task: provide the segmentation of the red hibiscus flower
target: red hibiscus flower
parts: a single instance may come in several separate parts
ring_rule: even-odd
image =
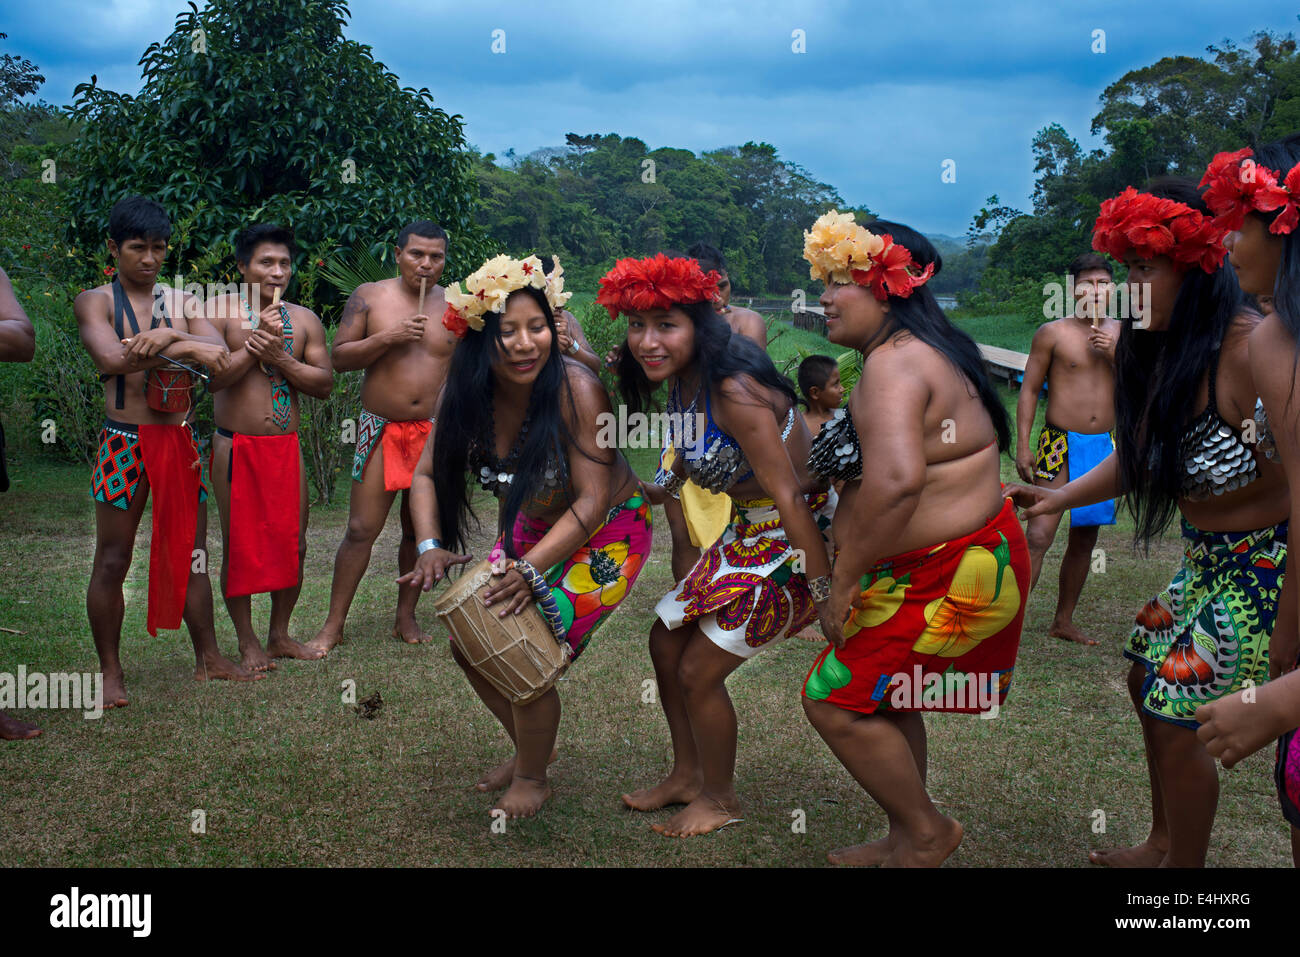
[[[620,312],[666,309],[682,304],[713,301],[718,295],[717,285],[721,277],[716,271],[702,272],[695,259],[670,258],[661,253],[653,257],[642,259],[627,258],[620,260],[601,280],[596,302],[606,308],[612,319],[616,319]]]
[[[1103,202],[1094,228],[1093,248],[1120,260],[1131,254],[1143,260],[1166,256],[1183,265],[1195,265],[1207,272],[1212,272],[1219,267],[1225,254],[1222,243],[1226,230],[1217,222],[1185,204],[1143,193],[1130,187],[1118,196]]]
[[[468,329],[468,324],[466,320],[457,310],[448,305],[443,315],[442,320],[444,327],[455,335],[457,339],[463,338]]]

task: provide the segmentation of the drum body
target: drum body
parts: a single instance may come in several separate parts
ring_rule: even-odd
[[[154,368],[146,374],[145,391],[146,401],[149,407],[155,411],[166,413],[187,412],[191,406],[194,378],[189,372],[177,369]]]
[[[501,578],[492,575],[489,561],[483,560],[470,567],[435,603],[435,612],[448,628],[458,649],[476,670],[514,704],[526,704],[545,694],[568,667],[570,648],[567,642],[557,641],[543,615],[532,601],[518,614],[500,618],[498,609],[484,604],[480,593],[492,580]]]

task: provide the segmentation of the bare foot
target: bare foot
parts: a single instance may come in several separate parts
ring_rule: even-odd
[[[119,670],[114,672],[103,672],[102,706],[105,710],[117,707],[126,707],[129,703],[125,689],[123,672]]]
[[[11,716],[4,711],[0,711],[0,740],[23,740],[33,738],[42,734],[41,730],[36,726],[20,720]]]
[[[413,616],[411,618],[394,626],[392,633],[393,638],[399,638],[407,644],[420,644],[429,642],[433,639],[432,635],[424,633],[419,627]]]
[[[903,836],[899,837],[897,845],[884,862],[884,867],[938,867],[954,852],[962,840],[964,832],[962,825],[954,819],[941,815],[939,827],[934,833],[915,843],[909,841]]]
[[[306,647],[320,651],[323,657],[343,640],[342,629],[331,628],[328,624],[322,627],[315,637],[306,643]]]
[[[515,776],[510,787],[493,808],[503,810],[509,818],[518,818],[531,817],[537,813],[552,794],[551,788],[547,782]]]
[[[1160,866],[1167,853],[1167,848],[1160,847],[1149,837],[1145,842],[1128,848],[1110,848],[1091,851],[1088,858],[1091,864],[1116,868],[1154,868]]]
[[[285,635],[269,634],[267,645],[267,654],[274,658],[290,658],[300,660],[318,660],[325,657],[328,652],[310,644],[303,644],[292,639]]]
[[[813,625],[809,625],[797,633],[795,637],[799,639],[810,641],[825,642],[825,637],[817,626]]]
[[[475,785],[476,790],[484,792],[500,790],[513,782],[516,759],[512,757],[483,776]],[[558,749],[553,749],[547,763],[552,765],[558,758]]]
[[[1089,638],[1071,621],[1062,621],[1054,619],[1048,631],[1048,636],[1075,642],[1083,645],[1094,646],[1098,644],[1096,640]]]
[[[742,820],[740,805],[735,801],[725,803],[701,794],[665,823],[652,825],[653,830],[666,836],[681,838],[709,833]]]
[[[703,781],[698,777],[688,778],[671,773],[662,782],[655,786],[622,795],[622,799],[629,808],[640,811],[654,811],[669,805],[688,804],[699,795]]]
[[[837,865],[862,867],[882,865],[895,848],[895,839],[891,831],[890,835],[873,842],[831,850],[827,855],[828,862]]]
[[[251,672],[264,672],[276,669],[277,665],[263,650],[258,640],[254,638],[246,643],[240,641],[241,667],[245,670]]]
[[[193,679],[197,681],[212,680],[254,681],[266,678],[265,674],[249,672],[217,653],[216,655],[205,655],[196,665]],[[104,690],[105,708],[109,707],[109,683],[106,675]]]

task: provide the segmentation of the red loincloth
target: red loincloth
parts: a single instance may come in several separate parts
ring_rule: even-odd
[[[139,426],[140,454],[153,498],[147,621],[148,634],[156,636],[158,629],[177,629],[181,626],[197,526],[200,480],[199,455],[188,428],[183,425],[143,425]]]
[[[410,489],[413,474],[433,425],[429,420],[410,420],[406,421],[390,421],[384,426],[381,439],[384,456],[384,472],[385,490],[390,491]]]
[[[227,598],[282,590],[300,584],[300,541],[301,489],[299,440],[297,434],[257,436],[234,433],[231,453],[230,513]]]

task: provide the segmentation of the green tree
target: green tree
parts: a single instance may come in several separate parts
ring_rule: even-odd
[[[79,174],[70,186],[73,229],[86,249],[101,247],[111,205],[126,192],[152,194],[177,217],[195,217],[180,253],[182,269],[251,220],[281,222],[295,228],[301,248],[348,247],[361,240],[381,251],[405,222],[422,217],[440,222],[449,233],[448,279],[475,269],[490,247],[473,218],[474,180],[460,119],[435,106],[430,91],[400,86],[397,77],[373,59],[369,48],[344,37],[348,10],[345,0],[211,0],[201,13],[192,1],[167,38],[150,46],[142,56],[143,90],[136,98],[102,89],[95,78],[77,87],[73,114],[86,125],[74,152]]]

